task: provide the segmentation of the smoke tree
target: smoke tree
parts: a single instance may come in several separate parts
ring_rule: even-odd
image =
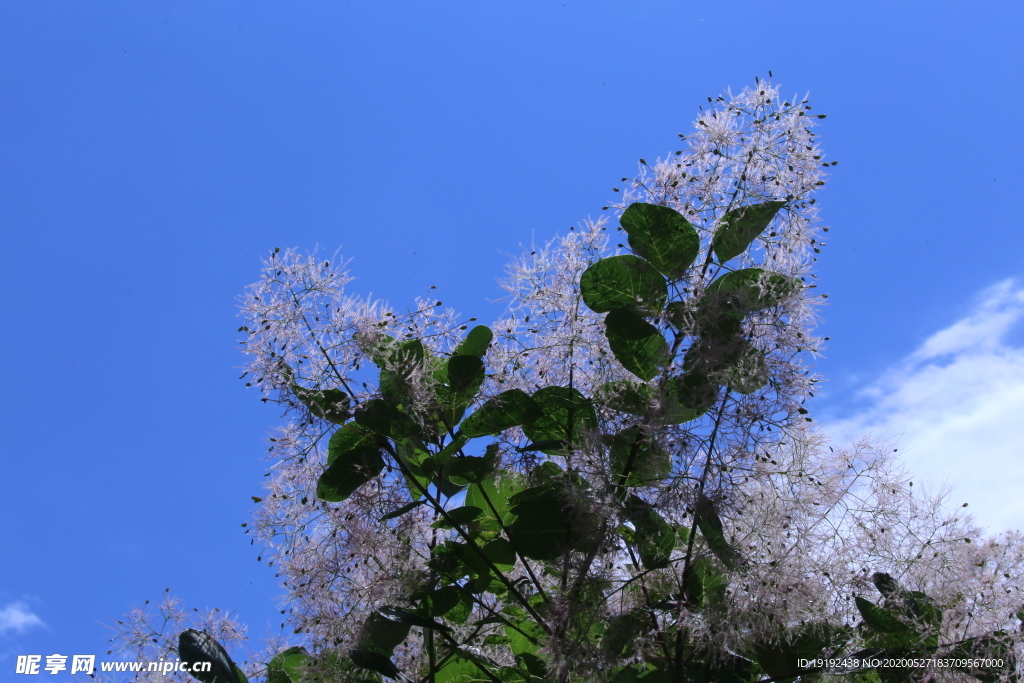
[[[863,440],[838,450],[815,431],[806,404],[819,380],[808,365],[823,341],[814,335],[816,287],[812,266],[823,244],[814,194],[824,184],[825,166],[808,100],[784,100],[769,81],[710,102],[677,151],[622,180],[616,220],[592,220],[513,261],[503,282],[509,307],[491,326],[473,325],[428,295],[406,312],[351,294],[345,263],[275,249],[242,300],[249,383],[283,408],[289,421],[270,437],[271,476],[250,528],[287,591],[282,610],[295,635],[262,670],[269,681],[559,682],[855,680],[1014,680],[1020,644],[1021,541],[1014,534],[984,541],[967,517],[914,489],[884,444]],[[201,628],[157,637],[165,653],[205,643]],[[125,644],[156,654],[152,641],[122,633]]]

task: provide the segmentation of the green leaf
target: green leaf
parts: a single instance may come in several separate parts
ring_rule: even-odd
[[[878,633],[891,634],[902,634],[911,631],[911,627],[901,620],[897,616],[867,600],[857,596],[855,600],[856,605],[864,620],[864,626]]]
[[[606,335],[610,347],[616,358],[627,370],[646,381],[654,378],[659,373],[659,369],[669,362],[669,349],[667,341],[656,328],[645,320],[631,308],[616,308],[605,317]]]
[[[448,445],[432,457],[432,461],[438,465],[444,465],[469,442],[469,437],[459,432]]]
[[[207,633],[193,629],[186,629],[179,635],[178,644],[178,656],[183,661],[198,663],[209,663],[210,667],[209,671],[196,671],[190,672],[193,677],[204,683],[226,683],[238,680],[236,666],[220,643]]]
[[[497,538],[483,545],[483,552],[499,570],[503,572],[509,571],[516,565],[516,554],[510,542],[503,538]]]
[[[644,611],[638,609],[614,616],[609,620],[608,625],[602,636],[601,646],[602,651],[614,658],[633,656],[637,648],[637,637],[650,628],[650,619]]]
[[[410,625],[393,620],[377,612],[371,612],[363,622],[356,644],[358,651],[371,652],[390,657],[396,647],[405,641],[410,631]]]
[[[584,303],[595,312],[600,313],[608,312],[617,308],[630,307],[653,314],[662,308],[667,297],[667,285],[662,275],[648,262],[638,257],[630,255],[622,255],[601,259],[589,267],[581,276],[580,287]]]
[[[427,502],[426,499],[420,499],[407,504],[381,517],[378,521],[384,521],[396,518]]]
[[[334,461],[320,477],[317,486],[317,496],[322,500],[329,502],[340,502],[345,500],[359,487],[378,476],[385,466],[379,450],[372,446],[361,446],[337,455]]]
[[[374,671],[390,678],[397,679],[401,673],[396,665],[392,662],[389,656],[375,652],[356,648],[350,651],[349,655],[353,663],[361,668]]]
[[[469,331],[465,338],[454,351],[453,356],[471,356],[479,358],[483,357],[493,338],[493,333],[486,325],[478,325]]]
[[[535,653],[544,637],[544,630],[534,621],[528,617],[520,615],[510,615],[508,620],[511,625],[506,625],[504,629],[506,635],[510,640],[510,648],[515,656],[527,653]],[[506,609],[501,610],[507,613],[512,610]]]
[[[734,569],[742,564],[742,559],[738,552],[729,544],[725,537],[723,524],[711,500],[700,491],[695,506],[695,516],[697,525],[700,530],[713,554],[729,569]]]
[[[343,391],[336,389],[315,390],[303,388],[292,382],[291,388],[294,394],[309,408],[310,412],[316,416],[337,424],[344,424],[351,416],[349,396]]]
[[[430,353],[419,339],[412,339],[402,342],[397,342],[389,336],[385,337],[377,346],[369,352],[372,360],[380,369],[379,387],[382,395],[390,400],[397,401],[407,397],[409,388],[409,378],[420,369],[430,357]]]
[[[468,544],[452,541],[448,541],[434,549],[432,556],[438,556],[449,555],[457,561],[458,565],[450,575],[460,578],[468,575],[472,578],[489,577],[490,569],[485,561],[474,548]]]
[[[718,385],[711,381],[707,375],[698,371],[690,371],[680,376],[672,378],[667,384],[662,394],[658,420],[661,424],[682,424],[696,419],[703,415],[717,402],[720,392]]]
[[[708,307],[714,304],[720,309],[728,309],[747,313],[777,306],[794,294],[802,290],[803,286],[799,279],[757,268],[748,268],[730,272],[720,277],[707,288],[702,306]]]
[[[453,482],[446,476],[438,476],[433,479],[432,482],[438,489],[439,493],[445,497],[450,498],[465,490],[465,485],[457,484]]]
[[[723,263],[744,252],[754,239],[764,231],[778,212],[787,203],[784,201],[770,201],[764,203],[742,207],[728,212],[724,215],[712,239],[712,248],[719,261]]]
[[[724,576],[707,557],[700,557],[693,561],[686,570],[683,577],[684,593],[686,600],[697,609],[702,609],[706,607],[721,604],[725,597],[726,581]]]
[[[628,242],[633,251],[648,261],[663,274],[674,279],[680,278],[697,257],[700,247],[700,239],[694,227],[678,212],[668,207],[637,202],[627,207],[620,219],[621,225],[628,235]]]
[[[548,673],[546,663],[537,654],[526,652],[516,655],[517,664],[521,672],[541,681],[545,681]]]
[[[449,385],[453,391],[468,397],[474,396],[480,388],[485,378],[485,368],[481,359],[471,355],[453,355],[447,362],[447,376]]]
[[[368,352],[375,365],[382,370],[405,361],[414,361],[423,360],[426,350],[420,340],[416,339],[400,342],[390,335],[382,335]]]
[[[459,602],[445,615],[446,619],[456,624],[465,624],[473,610],[473,599],[468,589],[459,588]]]
[[[796,677],[804,668],[798,665],[800,660],[814,660],[827,648],[834,649],[849,640],[850,633],[849,629],[822,621],[811,621],[799,627],[785,631],[777,642],[757,641],[752,646],[752,655],[760,667],[775,680],[783,680]]]
[[[625,486],[650,486],[667,476],[671,468],[670,455],[636,424],[619,432],[611,437],[609,450],[612,469],[618,481],[628,470]]]
[[[511,511],[516,519],[505,529],[515,548],[526,557],[537,560],[553,560],[563,555],[571,546],[580,541],[579,536],[572,527],[568,510],[558,490],[552,486],[547,485],[539,487],[535,487],[516,494],[513,499],[514,506]]]
[[[340,428],[332,435],[328,445],[328,457],[327,464],[331,465],[341,455],[361,447],[374,447],[376,440],[375,435],[364,428],[360,429],[359,425],[350,422]]]
[[[372,399],[361,404],[356,410],[355,419],[356,423],[383,436],[397,438],[419,435],[422,429],[417,423],[385,399]]]
[[[577,443],[585,430],[595,429],[597,424],[597,416],[593,406],[579,391],[572,387],[549,386],[535,391],[533,398],[540,409],[540,416],[522,426],[526,436],[534,442],[561,441],[571,444]],[[562,452],[561,448],[542,449],[547,455],[556,455]]]
[[[396,607],[384,607],[377,610],[380,615],[391,621],[401,624],[418,627],[431,630],[436,630],[446,632],[452,632],[451,628],[445,625],[404,609]]]
[[[436,618],[444,616],[453,610],[460,603],[463,593],[463,589],[459,586],[453,585],[437,589],[428,594],[423,601],[423,606],[429,615]]]
[[[686,371],[700,373],[717,383],[744,394],[752,393],[766,384],[771,376],[763,353],[743,336],[742,321],[727,314],[720,314],[713,319],[717,324],[703,326],[699,337],[686,352],[683,365]]]
[[[302,647],[292,647],[283,651],[274,657],[268,665],[268,674],[267,683],[300,683],[302,675],[302,669],[309,660],[308,652]]]
[[[497,450],[497,444],[490,444],[484,456],[465,456],[452,458],[446,468],[446,474],[454,484],[465,485],[482,481],[488,474],[494,470]]]
[[[532,397],[518,389],[513,389],[499,394],[486,402],[460,424],[460,433],[468,437],[476,437],[497,434],[513,427],[522,425],[541,415],[541,409]]]
[[[496,522],[505,518],[513,506],[509,499],[524,489],[520,479],[505,471],[497,482],[494,474],[489,475],[482,482],[473,484],[468,488],[464,504],[478,507],[483,510],[483,518]]]
[[[646,416],[653,410],[655,400],[653,392],[649,386],[644,384],[638,384],[625,380],[619,380],[604,384],[598,390],[597,399],[615,410],[635,415]]]
[[[937,646],[943,617],[942,611],[929,596],[919,591],[906,591],[889,573],[877,572],[872,575],[872,580],[878,590],[884,597],[883,608],[913,623],[914,627],[919,633],[928,634],[928,639],[924,645],[933,647]]]
[[[436,464],[424,444],[417,439],[406,438],[394,439],[396,455],[404,466],[402,474],[406,482],[408,492],[413,501],[420,501],[423,496],[422,491],[429,485],[436,474]]]
[[[432,524],[430,528],[435,528],[448,529],[453,528],[453,523],[462,526],[468,525],[479,517],[483,511],[479,507],[473,506],[463,506],[448,511],[448,516],[440,519]]]
[[[476,662],[460,653],[448,659],[444,664],[434,675],[434,683],[490,683],[494,680],[484,672]]]
[[[746,395],[753,393],[767,384],[771,375],[763,354],[751,344],[746,343],[734,363],[715,373],[717,379],[731,390]]]
[[[652,505],[634,495],[630,495],[626,500],[624,512],[625,516],[636,528],[635,538],[642,563],[646,569],[660,569],[668,566],[671,554],[676,545],[676,533],[674,528],[665,521]]]

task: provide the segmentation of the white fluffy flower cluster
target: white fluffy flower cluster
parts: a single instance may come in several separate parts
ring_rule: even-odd
[[[1003,629],[1016,632],[1024,559],[1017,535],[983,542],[966,516],[947,512],[941,498],[915,494],[887,448],[865,441],[837,452],[811,429],[804,405],[817,380],[808,367],[821,342],[814,335],[813,260],[821,248],[816,201],[811,195],[824,184],[826,164],[812,132],[816,118],[806,100],[784,100],[770,82],[759,83],[702,111],[683,149],[623,180],[621,211],[636,202],[671,207],[693,224],[702,243],[694,266],[668,286],[680,314],[649,316],[671,348],[661,378],[644,383],[653,394],[688,372],[686,352],[701,334],[699,302],[715,281],[736,269],[759,268],[802,286],[743,319],[742,337],[763,356],[770,381],[752,391],[726,391],[699,420],[642,424],[641,413],[615,410],[605,401],[608,386],[636,381],[610,349],[604,317],[584,304],[580,281],[587,268],[623,248],[607,218],[585,221],[560,239],[530,249],[510,264],[504,284],[509,306],[484,357],[487,376],[475,404],[514,388],[531,394],[544,387],[571,387],[596,402],[598,427],[571,448],[546,457],[525,446],[522,429],[506,430],[494,446],[500,467],[511,477],[523,477],[543,458],[587,481],[566,493],[577,518],[571,524],[594,536],[593,551],[576,553],[558,572],[534,572],[524,557],[513,575],[543,592],[553,628],[544,652],[565,681],[571,668],[622,665],[621,655],[573,643],[573,627],[645,613],[630,654],[665,646],[657,634],[670,629],[734,655],[750,656],[751,643],[776,644],[786,630],[809,624],[834,631],[859,622],[856,598],[878,599],[870,577],[883,572],[909,591],[924,591],[943,611],[942,644]],[[288,627],[314,652],[346,652],[357,642],[366,616],[386,605],[401,607],[429,570],[431,551],[451,535],[428,504],[409,508],[406,478],[392,463],[341,503],[326,503],[317,496],[318,481],[328,464],[327,440],[339,427],[299,399],[302,392],[341,390],[348,410],[380,396],[377,368],[402,378],[409,413],[431,411],[438,379],[429,362],[409,363],[387,350],[417,339],[428,359],[449,357],[469,328],[439,302],[423,297],[408,313],[345,292],[352,279],[341,262],[276,250],[242,300],[249,383],[284,408],[289,422],[270,437],[271,475],[249,530],[283,583]],[[647,439],[650,485],[632,485],[633,505],[650,505],[681,538],[666,567],[645,571],[624,537],[624,477],[612,454],[615,439],[633,429]],[[727,264],[714,257],[713,241],[731,211],[772,201],[786,204],[746,252]],[[724,595],[714,609],[695,610],[679,595],[692,590],[694,572],[703,572],[704,592]],[[400,670],[417,670],[423,662],[422,644],[414,633],[393,655]],[[696,518],[710,505],[724,530],[716,549],[703,526],[699,548]],[[490,594],[471,606],[482,624],[493,624],[501,603]],[[604,587],[599,608],[576,600],[583,585]],[[496,633],[454,628],[460,643]],[[478,651],[507,666],[501,647]],[[935,680],[957,680],[949,671],[935,673]]]

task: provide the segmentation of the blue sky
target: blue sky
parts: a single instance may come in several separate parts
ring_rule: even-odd
[[[810,92],[828,159],[840,161],[819,200],[830,233],[817,270],[829,302],[820,333],[832,337],[819,369],[830,381],[814,410],[835,434],[873,430],[898,439],[914,472],[950,484],[992,530],[1024,526],[1024,507],[1009,505],[1024,480],[1015,431],[1024,407],[1024,242],[1017,194],[1022,181],[1020,3],[871,0],[855,3],[652,0],[287,2],[37,2],[0,4],[0,227],[3,237],[3,391],[0,397],[5,493],[0,499],[0,680],[13,680],[15,654],[105,653],[108,623],[168,587],[192,606],[230,608],[260,636],[274,620],[278,586],[240,528],[262,488],[264,435],[279,417],[239,380],[234,297],[258,275],[259,257],[275,247],[342,249],[358,279],[353,287],[403,305],[434,284],[443,302],[486,322],[501,311],[495,279],[521,243],[546,240],[606,206],[619,179],[635,173],[637,160],[667,154],[689,128],[699,103],[772,72],[786,94]]]

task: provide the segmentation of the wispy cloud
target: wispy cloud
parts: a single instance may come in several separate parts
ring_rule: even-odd
[[[8,604],[0,610],[0,634],[4,634],[10,631],[21,633],[33,627],[44,626],[43,621],[24,603],[19,601]]]
[[[1024,529],[1024,348],[1007,343],[1009,333],[1024,316],[1024,285],[1008,279],[981,292],[971,313],[930,337],[920,347],[860,392],[870,405],[845,419],[828,422],[827,431],[838,438],[867,431],[897,441],[909,470],[924,480],[953,486],[953,503],[968,502],[977,522],[995,533],[1009,529]]]

